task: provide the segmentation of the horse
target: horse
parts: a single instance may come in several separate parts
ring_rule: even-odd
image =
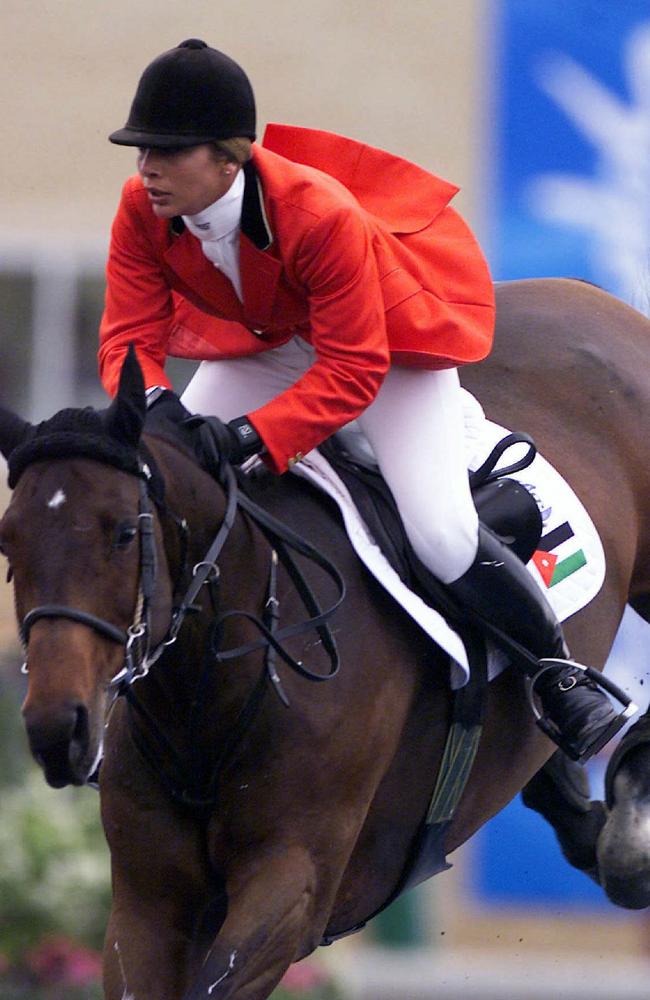
[[[330,500],[289,474],[262,488],[264,511],[285,521],[298,555],[289,559],[274,532],[234,498],[228,466],[219,485],[183,443],[147,422],[142,373],[133,358],[125,363],[117,396],[106,411],[66,410],[36,428],[6,410],[0,411],[0,449],[8,460],[13,497],[0,523],[0,548],[8,559],[29,681],[22,712],[32,753],[52,786],[82,785],[98,778],[102,819],[111,855],[113,898],[103,955],[106,1000],[266,1000],[290,964],[363,922],[382,907],[395,890],[431,799],[452,712],[448,660],[358,563]],[[602,669],[626,604],[650,616],[648,461],[638,454],[638,424],[650,394],[645,368],[650,322],[603,291],[576,281],[549,278],[498,285],[496,347],[489,361],[465,370],[463,380],[500,424],[530,430],[542,451],[574,486],[599,530],[607,558],[607,579],[594,601],[566,624],[569,643],[577,659]],[[468,783],[445,835],[445,851],[451,854],[540,773],[555,748],[535,724],[523,677],[511,666],[490,683],[482,735]],[[648,741],[621,742],[601,822],[585,824],[595,875],[616,902],[633,907],[650,903],[650,869],[642,823],[650,808]],[[554,821],[568,851],[582,834],[560,801]]]

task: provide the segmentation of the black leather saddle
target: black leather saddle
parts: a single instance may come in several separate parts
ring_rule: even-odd
[[[448,595],[444,586],[437,581],[416,555],[407,537],[394,499],[377,466],[351,453],[336,435],[321,445],[319,450],[342,479],[369,531],[389,562],[406,585],[452,620],[458,619],[458,608]],[[536,455],[536,447],[532,438],[522,431],[507,435],[495,446],[480,468],[469,474],[471,489],[480,520],[493,531],[526,563],[538,546],[542,532],[542,519],[536,500],[524,486],[508,476],[529,466]],[[511,447],[523,444],[528,447],[524,455],[509,465],[496,469],[497,463]]]

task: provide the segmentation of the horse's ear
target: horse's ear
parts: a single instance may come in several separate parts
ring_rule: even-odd
[[[0,406],[0,452],[7,460],[15,448],[24,443],[32,436],[34,430],[33,425],[28,422],[23,420],[12,412]]]
[[[144,380],[142,372],[133,344],[131,342],[122,366],[117,395],[107,410],[105,416],[105,426],[108,433],[122,443],[134,447],[138,445],[146,414],[146,402]]]

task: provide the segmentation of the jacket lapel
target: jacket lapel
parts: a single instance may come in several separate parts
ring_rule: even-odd
[[[173,238],[170,246],[164,255],[165,262],[178,276],[182,282],[212,309],[227,318],[242,322],[244,318],[244,311],[231,283],[204,255],[199,241],[183,226],[183,231]]]
[[[282,272],[282,263],[267,253],[258,250],[250,240],[242,233],[240,244],[240,272],[244,302],[243,309],[247,325],[254,327],[262,327],[269,323],[279,279]]]
[[[282,263],[269,252],[273,242],[273,236],[266,216],[261,185],[254,163],[251,159],[244,166],[245,183],[241,222],[240,255],[240,271],[246,321],[253,326],[262,326],[269,322],[277,287],[282,271]]]

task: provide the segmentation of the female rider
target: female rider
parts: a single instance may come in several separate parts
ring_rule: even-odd
[[[150,397],[172,390],[163,368],[168,354],[203,360],[182,399],[187,409],[221,418],[221,446],[234,464],[256,453],[278,474],[356,417],[396,501],[415,553],[453,595],[531,651],[544,668],[534,683],[546,717],[561,734],[556,741],[574,759],[585,760],[624,724],[601,689],[569,660],[560,627],[542,593],[517,557],[478,521],[464,462],[463,426],[457,365],[484,359],[491,347],[494,317],[493,289],[486,263],[472,234],[449,203],[458,189],[406,161],[333,134],[271,125],[261,146],[255,143],[255,101],[248,77],[233,60],[197,39],[190,39],[152,61],[140,79],[126,126],[109,136],[113,143],[138,147],[138,174],[126,182],[112,231],[99,357],[103,383],[112,394],[129,341],[135,344]]]

